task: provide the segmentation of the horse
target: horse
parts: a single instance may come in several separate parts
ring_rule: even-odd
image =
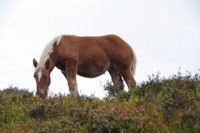
[[[91,78],[96,77],[108,71],[111,77],[113,83],[116,88],[119,84],[123,85],[122,77],[130,90],[131,85],[132,87],[136,87],[136,82],[134,78],[135,71],[136,65],[136,57],[134,52],[130,46],[123,40],[119,36],[110,34],[112,35],[94,36],[87,36],[65,35],[61,35],[56,37],[51,41],[48,44],[45,48],[40,58],[39,62],[36,61],[34,57],[33,64],[35,68],[34,75],[36,82],[37,91],[37,95],[41,95],[46,97],[48,93],[48,88],[51,81],[50,78],[50,74],[55,67],[61,70],[62,74],[64,75],[68,82],[68,86],[70,91],[70,95],[73,97],[79,96],[77,88],[76,77],[77,74],[81,76]]]

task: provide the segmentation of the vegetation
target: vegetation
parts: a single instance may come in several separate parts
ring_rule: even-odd
[[[43,99],[27,91],[16,88],[10,88],[0,91],[0,131],[3,132],[61,132],[71,132],[92,133],[90,132],[109,133],[144,132],[159,132],[163,133],[174,132],[200,132],[200,74],[193,75],[189,74],[183,75],[179,73],[168,78],[160,78],[159,74],[151,76],[148,81],[144,82],[137,86],[137,89],[132,89],[128,92],[122,92],[118,93],[114,87],[109,84],[104,88],[108,91],[108,96],[102,100],[94,97],[86,97],[82,96],[76,99],[69,96],[60,96],[50,97]]]

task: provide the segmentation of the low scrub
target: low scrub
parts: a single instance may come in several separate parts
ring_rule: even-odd
[[[132,89],[127,92],[114,91],[118,88],[114,88],[110,83],[105,88],[108,92],[108,96],[103,99],[82,96],[78,98],[73,98],[69,96],[61,96],[50,97],[43,99],[25,90],[11,87],[0,92],[0,131],[5,132],[74,132],[91,133],[95,132],[104,133],[115,133],[138,132],[161,132],[165,133],[170,132],[200,132],[200,74],[193,75],[187,74],[184,76],[179,73],[168,78],[160,78],[159,74],[150,76],[149,80],[138,85],[136,89]]]

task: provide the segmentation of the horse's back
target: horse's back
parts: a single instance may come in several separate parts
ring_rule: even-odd
[[[127,54],[129,54],[133,52],[130,46],[122,39],[119,36],[111,34],[111,35],[98,36],[90,37],[80,37],[76,36],[81,40],[79,41],[80,45],[79,47],[83,47],[80,49],[93,49],[94,51],[98,50],[102,50],[108,54],[112,54],[118,56],[123,56],[123,55],[127,56]]]

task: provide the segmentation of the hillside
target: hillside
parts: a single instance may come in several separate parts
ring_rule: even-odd
[[[10,88],[0,91],[0,131],[4,133],[9,132],[67,132],[77,132],[86,133],[94,132],[107,133],[146,132],[161,132],[165,133],[170,132],[178,132],[182,133],[193,132],[200,132],[200,75],[198,74],[193,76],[189,73],[183,76],[179,73],[168,78],[160,78],[159,74],[151,76],[148,81],[146,81],[138,85],[137,89],[133,89],[128,92],[124,92],[118,93],[114,87],[109,84],[105,87],[109,95],[102,100],[94,97],[86,97],[82,96],[75,99],[68,96],[56,96],[43,99],[25,90],[14,88]]]

